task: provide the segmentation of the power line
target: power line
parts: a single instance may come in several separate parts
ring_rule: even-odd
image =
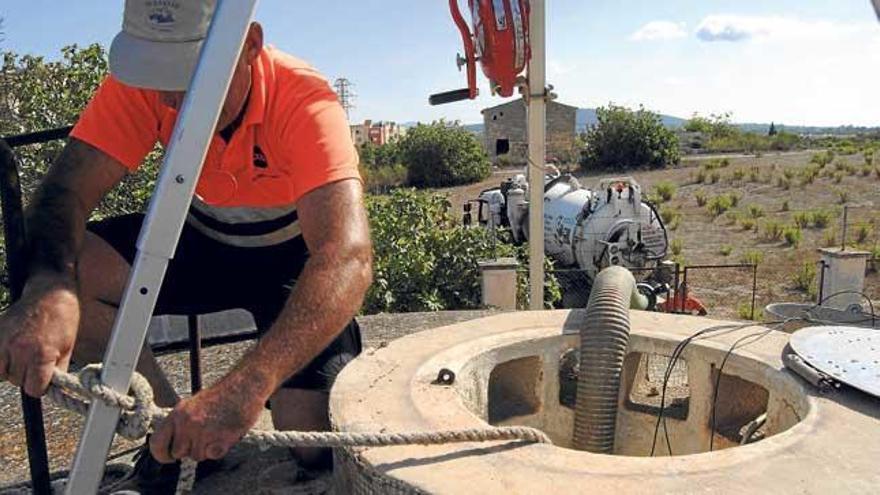
[[[356,107],[354,103],[357,95],[353,91],[353,83],[346,78],[337,78],[334,83],[334,87],[341,105],[346,113],[347,118],[350,120],[350,111]]]

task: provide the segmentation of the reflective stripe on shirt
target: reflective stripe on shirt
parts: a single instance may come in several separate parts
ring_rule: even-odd
[[[193,198],[192,205],[187,219],[187,223],[206,236],[223,243],[239,247],[265,247],[279,244],[293,239],[301,234],[295,205],[276,207],[216,207],[208,205],[197,198]]]

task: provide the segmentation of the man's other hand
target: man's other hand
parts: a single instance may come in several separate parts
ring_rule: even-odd
[[[54,287],[29,282],[23,297],[0,316],[0,380],[7,380],[17,386],[22,386],[27,394],[33,397],[40,397],[46,392],[55,369],[67,370],[76,338],[80,315],[79,303],[76,294],[71,289]]]
[[[208,459],[221,459],[244,435],[256,422],[269,396],[248,380],[250,378],[243,373],[235,371],[225,377],[215,385],[179,402],[157,431],[151,436],[150,447],[153,457],[162,463],[169,463],[185,458],[201,461]]]

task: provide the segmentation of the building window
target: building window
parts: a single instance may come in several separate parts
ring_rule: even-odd
[[[510,144],[509,139],[498,139],[496,142],[496,155],[504,155],[510,153]]]

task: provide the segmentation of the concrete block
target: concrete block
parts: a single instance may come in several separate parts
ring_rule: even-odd
[[[501,258],[493,260],[479,261],[482,278],[482,302],[484,306],[508,310],[515,310],[517,286],[516,274],[519,264],[515,258]]]
[[[845,310],[852,306],[865,303],[860,293],[864,291],[865,274],[867,261],[871,256],[870,252],[849,249],[845,250],[838,248],[824,248],[819,250],[825,267],[824,280],[821,273],[819,277],[822,282],[822,297],[826,300],[822,305],[838,309]]]

